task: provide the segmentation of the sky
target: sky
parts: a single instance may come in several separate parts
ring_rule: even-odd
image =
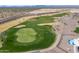
[[[79,5],[79,0],[0,0],[0,5]]]

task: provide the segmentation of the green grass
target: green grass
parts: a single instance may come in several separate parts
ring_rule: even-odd
[[[2,40],[1,36],[1,32],[0,35],[0,42]]]
[[[65,15],[68,15],[68,13],[61,13],[59,14],[53,15],[53,17],[61,17]]]
[[[54,18],[51,16],[39,16],[41,17],[32,18],[34,19],[36,24],[43,23],[47,23],[54,22]]]
[[[36,39],[36,35],[37,33],[31,28],[25,28],[18,30],[16,34],[17,36],[17,41],[22,43],[26,43],[34,41]]]
[[[16,26],[9,29],[8,30],[4,32],[4,38],[5,36],[3,46],[4,47],[0,48],[0,52],[22,52],[34,50],[43,49],[50,47],[55,41],[56,39],[56,35],[54,31],[53,30],[52,26],[51,25],[39,26],[36,24],[43,23],[47,23],[54,22],[54,18],[53,17],[55,16],[42,16],[38,17],[31,19],[30,20],[25,22],[18,25],[17,26],[26,25],[23,27],[17,28]],[[6,50],[8,51],[5,51]]]
[[[74,30],[74,32],[79,33],[79,27],[75,27],[77,28]]]
[[[0,49],[2,46],[2,42],[3,44],[2,39],[2,34],[0,32]]]

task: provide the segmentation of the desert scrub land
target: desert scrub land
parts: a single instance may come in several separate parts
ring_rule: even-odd
[[[0,47],[0,52],[22,52],[35,50],[44,49],[49,47],[55,42],[56,38],[56,32],[55,34],[53,27],[52,29],[52,25],[46,25],[40,26],[37,24],[50,23],[55,21],[53,20],[55,20],[53,16],[42,16],[38,17],[35,18],[31,19],[30,19],[27,21],[20,24],[9,29],[2,33],[4,33],[3,37],[4,35],[3,44],[1,48]],[[64,13],[63,17],[65,15]]]
[[[75,27],[77,28],[74,30],[74,32],[79,33],[79,27]]]
[[[25,15],[27,12],[32,11],[37,9],[35,8],[0,8],[0,18],[3,19],[1,18],[6,18],[14,16],[20,16]]]

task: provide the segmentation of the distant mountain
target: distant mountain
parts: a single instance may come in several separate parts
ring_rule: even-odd
[[[1,5],[0,8],[79,8],[79,5],[30,5],[26,6],[28,5],[20,6],[13,6],[5,5]]]

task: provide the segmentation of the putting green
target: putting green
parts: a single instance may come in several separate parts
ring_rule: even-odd
[[[36,34],[37,34],[34,29],[30,28],[21,28],[23,29],[19,29],[16,33],[17,37],[17,41],[21,43],[25,43],[34,42],[32,41],[36,40]]]

